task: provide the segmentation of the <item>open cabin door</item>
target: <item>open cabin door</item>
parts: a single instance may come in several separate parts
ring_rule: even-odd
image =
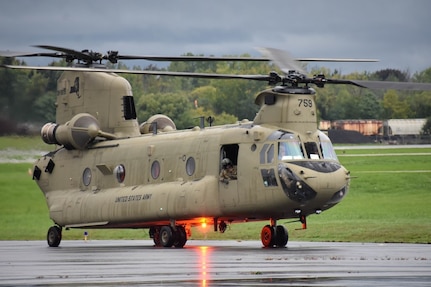
[[[233,207],[237,206],[239,202],[237,170],[238,170],[238,160],[239,144],[230,144],[228,145],[223,145],[220,150],[219,165],[220,176],[219,177],[219,193],[220,203],[222,207]],[[232,168],[228,169],[228,164],[232,164]]]

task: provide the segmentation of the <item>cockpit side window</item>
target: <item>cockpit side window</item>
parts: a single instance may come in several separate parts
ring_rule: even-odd
[[[304,144],[308,157],[308,158],[313,159],[318,159],[320,158],[318,148],[316,142],[305,142]]]
[[[261,150],[260,153],[260,163],[263,164],[270,163],[274,162],[274,145],[272,144],[265,144]]]
[[[338,160],[338,159],[332,144],[329,138],[325,134],[321,132],[320,134],[319,132],[320,145],[324,159],[331,159]]]

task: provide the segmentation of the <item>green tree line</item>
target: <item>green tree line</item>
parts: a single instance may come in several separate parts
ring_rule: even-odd
[[[232,123],[244,119],[253,119],[259,107],[254,104],[255,95],[267,87],[267,83],[258,81],[238,80],[221,80],[144,75],[121,74],[131,83],[139,121],[143,122],[156,113],[166,114],[174,120],[178,128],[187,128],[198,124],[198,118],[211,116],[215,118],[214,124]],[[315,88],[317,93],[316,100],[319,118],[323,120],[362,119],[420,118],[431,118],[431,91],[421,91],[370,90],[346,85],[326,85],[325,88]],[[0,90],[1,118],[5,121],[38,123],[55,122],[56,82],[61,73],[57,71],[40,71],[0,69]],[[265,74],[277,68],[271,64],[258,62],[173,62],[166,67],[162,68],[152,64],[143,68],[135,66],[130,69],[145,70],[158,70],[234,74]],[[332,71],[326,68],[311,69],[310,74],[323,74],[328,78],[337,78],[366,80],[431,82],[431,67],[425,70],[411,75],[405,71],[386,69],[371,73],[367,72],[340,75],[337,70]],[[0,58],[1,64],[14,64],[25,65],[25,62],[12,58]],[[123,62],[115,65],[108,65],[112,68],[129,69]],[[66,66],[64,60],[49,64],[57,66]]]

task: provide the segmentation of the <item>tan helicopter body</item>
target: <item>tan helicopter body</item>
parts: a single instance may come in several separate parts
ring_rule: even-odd
[[[189,227],[203,223],[212,224],[215,230],[226,231],[226,223],[256,220],[269,220],[260,233],[264,247],[285,247],[289,234],[283,225],[277,225],[278,219],[297,218],[306,228],[306,216],[321,212],[339,203],[349,190],[350,174],[338,161],[329,138],[317,128],[315,92],[309,85],[315,85],[321,88],[326,84],[347,84],[362,87],[431,90],[430,84],[357,81],[326,79],[322,74],[309,78],[282,50],[264,49],[270,58],[202,57],[185,56],[171,57],[118,55],[116,51],[109,51],[107,55],[52,46],[36,46],[56,53],[24,53],[4,52],[0,54],[9,57],[24,57],[43,56],[64,58],[69,64],[78,59],[77,65],[69,67],[41,67],[2,65],[3,68],[65,71],[58,81],[56,105],[56,123],[48,123],[41,130],[42,139],[49,144],[56,144],[55,149],[35,161],[32,177],[45,195],[51,219],[57,224],[48,230],[47,239],[49,246],[55,247],[60,244],[63,228],[148,228],[156,246],[183,247],[187,240]],[[259,93],[254,102],[261,107],[253,121],[246,120],[230,125],[205,127],[203,119],[197,127],[186,130],[177,130],[174,122],[167,115],[155,115],[139,126],[130,84],[116,73],[149,74],[153,75],[266,81],[273,87]],[[274,61],[286,75],[280,76],[274,72],[267,75],[234,75],[155,71],[145,71],[108,69],[101,64],[103,59],[115,63],[120,59],[145,59],[167,61]],[[312,58],[304,61],[329,60]],[[226,177],[228,170],[232,176]],[[351,59],[339,61],[357,61]]]
[[[204,222],[217,226],[220,222],[272,219],[273,225],[278,218],[296,218],[327,209],[341,200],[348,190],[349,174],[337,161],[328,138],[316,129],[316,114],[313,89],[307,88],[307,94],[300,88],[291,90],[284,88],[263,91],[255,98],[261,109],[254,121],[244,121],[238,124],[215,127],[197,127],[190,130],[177,131],[174,124],[165,116],[153,116],[155,124],[145,123],[141,126],[142,136],[136,117],[131,88],[127,80],[111,73],[87,72],[64,72],[58,81],[57,114],[57,124],[46,124],[42,130],[43,139],[48,143],[59,145],[56,150],[45,155],[35,163],[34,178],[46,197],[52,221],[62,227],[128,227],[151,228],[157,234],[164,225],[175,230]],[[222,158],[229,158],[237,168],[237,179],[226,183],[219,181]],[[285,153],[284,160],[278,151],[280,144],[293,146],[294,154]],[[155,244],[167,246],[172,245],[175,241],[170,239]],[[282,237],[282,242],[287,241],[287,237]],[[315,149],[306,148],[311,144]]]

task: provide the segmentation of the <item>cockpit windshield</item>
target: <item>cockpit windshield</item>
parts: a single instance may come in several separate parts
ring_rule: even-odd
[[[304,157],[301,147],[299,139],[297,137],[290,133],[286,133],[280,138],[279,145],[278,153],[279,155],[279,160],[303,159]]]
[[[319,136],[321,149],[323,156],[326,159],[331,159],[338,160],[335,151],[331,142],[328,136],[322,132],[319,132]]]

